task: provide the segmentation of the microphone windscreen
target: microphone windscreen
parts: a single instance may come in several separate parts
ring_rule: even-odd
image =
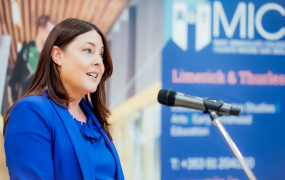
[[[167,95],[169,90],[163,89],[159,91],[158,96],[158,102],[164,105],[166,105]]]
[[[170,89],[163,89],[159,91],[158,96],[158,102],[164,105],[170,106],[174,106],[175,96],[176,92]]]

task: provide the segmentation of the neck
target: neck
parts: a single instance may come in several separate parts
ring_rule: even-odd
[[[68,94],[69,100],[69,102],[68,107],[67,107],[69,111],[73,116],[77,117],[84,114],[79,105],[80,101],[81,101],[85,94],[78,89],[71,88],[71,87],[67,85],[63,80],[62,82]]]
[[[38,52],[42,52],[41,51],[43,47],[43,44],[40,39],[38,35],[35,39],[38,51]]]
[[[76,115],[76,114],[81,112],[81,109],[79,105],[81,100],[82,100],[83,96],[84,95],[77,94],[73,92],[75,91],[69,91],[67,90],[70,100],[70,101],[68,105],[68,110],[72,113],[74,114],[72,115]]]
[[[73,93],[68,93],[70,98],[70,101],[67,108],[68,108],[68,110],[73,117],[82,122],[85,122],[86,124],[87,119],[85,115],[83,110],[82,110],[80,106],[80,102],[82,99],[83,95],[81,95]]]
[[[82,111],[79,104],[81,100],[82,99],[77,99],[77,100],[70,102],[69,101],[68,108],[68,109],[73,116],[75,116],[79,114],[81,114]]]

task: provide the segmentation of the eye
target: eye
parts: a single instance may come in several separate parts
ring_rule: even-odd
[[[101,53],[99,54],[102,59],[104,57],[104,53]]]
[[[93,52],[91,51],[93,50],[86,48],[88,49],[84,49],[83,51],[89,53]]]

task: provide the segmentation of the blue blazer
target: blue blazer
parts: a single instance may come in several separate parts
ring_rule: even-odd
[[[80,132],[68,110],[59,106],[51,100],[45,97],[36,95],[32,95],[20,100],[13,108],[10,113],[10,119],[7,125],[4,144],[6,156],[6,162],[11,180],[17,179],[26,180],[82,180],[96,180],[96,172],[94,172],[93,164],[88,154],[88,150]],[[91,111],[84,100],[82,99],[80,104],[91,117],[103,136],[112,153],[116,162],[116,180],[124,180],[123,174],[119,158],[115,147],[101,127],[99,122]]]

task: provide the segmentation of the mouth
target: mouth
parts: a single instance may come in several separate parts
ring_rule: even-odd
[[[85,74],[96,79],[98,77],[98,73],[96,72],[89,72]]]

